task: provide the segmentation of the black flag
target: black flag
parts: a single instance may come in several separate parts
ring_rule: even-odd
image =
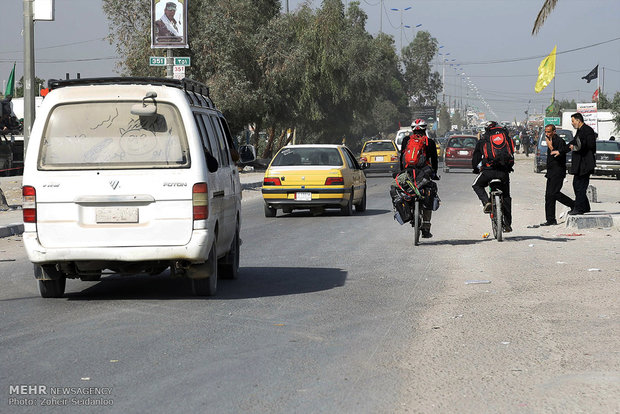
[[[589,83],[594,79],[598,78],[598,64],[595,68],[582,78],[583,79],[587,80],[587,83]]]

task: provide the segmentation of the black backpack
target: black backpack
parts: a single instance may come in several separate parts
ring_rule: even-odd
[[[514,164],[514,143],[508,136],[507,132],[504,128],[498,127],[490,129],[487,133],[487,137],[483,147],[484,162],[487,167],[506,170],[512,168]]]

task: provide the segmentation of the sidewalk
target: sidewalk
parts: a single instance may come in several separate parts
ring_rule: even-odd
[[[0,211],[0,238],[20,234],[24,232],[23,219],[21,207],[22,201],[21,189],[22,181],[22,176],[16,176],[12,177],[0,177],[0,186],[5,196],[10,207],[9,211]],[[257,195],[261,195],[260,190],[264,175],[264,171],[256,172],[240,172],[240,180],[242,187],[242,195],[244,200],[255,198]]]

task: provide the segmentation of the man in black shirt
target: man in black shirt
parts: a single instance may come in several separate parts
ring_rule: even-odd
[[[543,226],[558,225],[555,217],[556,205],[556,201],[558,201],[571,209],[574,207],[574,201],[564,194],[561,191],[566,174],[566,154],[570,149],[563,139],[555,133],[556,129],[554,125],[547,125],[545,128],[545,138],[547,145],[547,172],[545,176],[547,180],[545,196],[545,213],[546,221],[540,224]]]
[[[581,113],[575,113],[571,115],[571,120],[572,126],[577,130],[574,139],[568,144],[572,151],[572,156],[571,169],[570,173],[574,175],[573,182],[573,187],[575,194],[575,201],[573,209],[568,213],[571,215],[577,215],[590,212],[590,205],[586,194],[589,183],[590,176],[594,171],[596,164],[595,154],[596,152],[596,135],[593,129],[584,123],[583,117]]]

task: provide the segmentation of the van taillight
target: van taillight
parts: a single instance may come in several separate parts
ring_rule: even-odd
[[[344,181],[343,177],[327,177],[325,183],[325,185],[344,185]]]
[[[265,177],[264,180],[263,184],[264,186],[279,185],[277,186],[281,185],[281,181],[280,178],[274,177]]]
[[[368,158],[366,156],[362,156],[361,158],[360,156],[360,162],[368,162]]]
[[[34,187],[30,186],[23,186],[22,190],[23,200],[22,204],[23,216],[23,223],[36,223],[36,191]]]
[[[391,161],[397,161],[398,159],[398,157],[393,155],[391,157]]]
[[[192,194],[193,220],[206,220],[208,217],[208,188],[206,183],[197,183],[193,185]]]

